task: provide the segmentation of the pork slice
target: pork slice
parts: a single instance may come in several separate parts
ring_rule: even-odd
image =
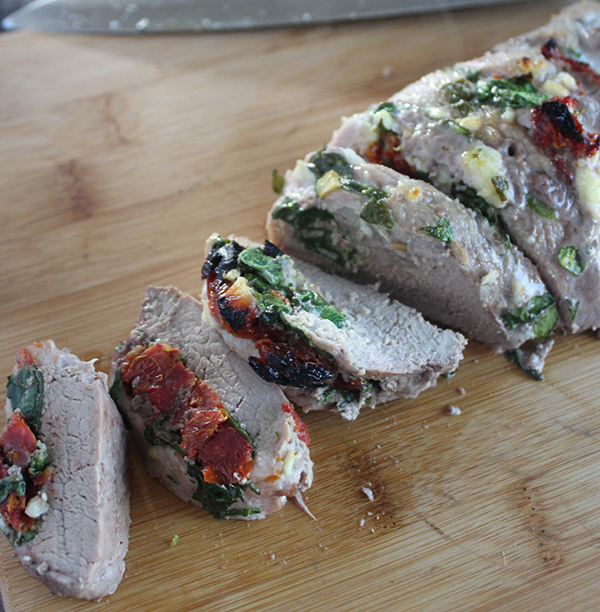
[[[281,315],[285,322],[324,355],[332,359],[342,376],[367,381],[373,386],[353,398],[327,393],[329,386],[300,387],[288,385],[281,386],[287,396],[305,410],[329,409],[350,420],[355,419],[364,405],[372,406],[400,397],[415,397],[423,390],[435,384],[440,375],[454,372],[458,367],[466,341],[460,334],[440,329],[425,321],[419,313],[379,292],[375,286],[363,286],[325,272],[305,262],[288,258],[295,272],[290,273],[298,290],[308,290],[319,294],[345,318],[345,323],[340,326],[309,309],[295,307],[292,312]],[[258,356],[254,340],[234,336],[226,331],[221,321],[213,319],[226,342],[246,360]],[[229,239],[247,247],[257,245],[243,238],[230,235]],[[214,235],[208,240],[207,253],[215,239]],[[202,295],[206,299],[207,293],[205,284]]]
[[[84,362],[65,350],[58,350],[52,341],[43,341],[26,347],[43,377],[43,409],[39,436],[48,448],[48,464],[53,470],[52,481],[42,486],[49,508],[41,517],[41,527],[32,540],[16,547],[15,552],[27,573],[41,581],[56,595],[96,600],[109,595],[116,590],[125,570],[124,558],[128,547],[129,515],[129,485],[126,476],[126,436],[121,417],[108,393],[106,375],[95,371],[93,362]],[[8,401],[7,410],[9,417],[13,409]]]
[[[600,321],[600,275],[598,223],[600,216],[600,171],[596,132],[600,130],[599,99],[579,87],[578,82],[564,70],[560,61],[545,58],[540,48],[513,46],[426,76],[393,96],[388,103],[347,119],[333,137],[331,145],[351,148],[368,160],[382,162],[403,172],[422,177],[447,194],[458,197],[463,204],[480,210],[504,229],[518,248],[536,265],[544,282],[557,301],[561,316],[561,329],[569,333],[596,328]],[[502,96],[516,84],[526,96],[507,103]],[[488,88],[487,103],[475,103],[471,97],[477,87]],[[384,151],[382,146],[393,141],[394,153]],[[574,129],[571,133],[560,123],[562,119]]]
[[[165,342],[180,350],[186,365],[198,379],[204,381],[217,392],[224,406],[252,438],[255,446],[255,453],[250,479],[260,493],[246,488],[242,500],[232,505],[232,509],[254,508],[257,512],[246,517],[238,516],[234,518],[258,519],[277,511],[284,505],[288,497],[298,496],[310,487],[312,480],[312,468],[307,443],[301,439],[297,418],[280,390],[257,377],[248,365],[224,343],[219,333],[206,322],[200,302],[174,288],[149,287],[147,296],[142,305],[139,321],[126,343],[114,352],[111,376],[113,381],[125,355],[134,348],[158,341]],[[188,473],[189,460],[172,448],[166,446],[152,445],[145,439],[143,433],[146,422],[143,409],[123,388],[118,404],[132,425],[134,437],[142,451],[148,471],[173,493],[185,501],[201,506],[193,497],[198,484]]]
[[[334,265],[336,270],[363,281],[376,280],[397,299],[417,309],[430,319],[460,330],[471,338],[485,343],[499,351],[512,349],[540,336],[540,325],[534,321],[515,325],[508,315],[531,304],[546,294],[546,288],[534,266],[486,220],[422,181],[411,179],[383,166],[367,163],[351,150],[330,147],[325,151],[346,160],[352,171],[350,179],[368,188],[379,190],[385,197],[380,204],[389,216],[385,224],[366,221],[364,212],[372,197],[348,188],[340,188],[318,197],[315,174],[310,171],[310,162],[299,161],[294,170],[287,173],[284,193],[274,206],[267,224],[270,240],[285,250],[329,270]],[[291,222],[286,210],[292,210],[294,206],[306,216],[314,209],[329,216],[328,226],[323,225],[335,250],[332,254],[311,242],[311,232]],[[435,231],[442,218],[451,234],[446,236]]]

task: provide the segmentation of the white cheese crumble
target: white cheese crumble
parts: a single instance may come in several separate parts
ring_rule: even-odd
[[[552,97],[563,97],[568,96],[569,90],[562,84],[557,81],[558,80],[548,79],[542,84],[541,91]]]
[[[600,221],[600,175],[596,172],[595,167],[598,162],[598,155],[588,160],[578,160],[575,176],[575,186],[581,198],[582,205],[585,211],[596,221]]]
[[[577,87],[577,82],[573,76],[566,72],[561,72],[557,75],[556,80],[566,88],[569,90],[575,90]]]
[[[482,117],[472,114],[456,121],[462,127],[472,132],[475,132],[481,128],[482,122]]]
[[[315,175],[304,161],[299,160],[294,168],[292,172],[292,177],[302,186],[310,186],[314,185],[316,179]]]
[[[461,157],[465,175],[463,180],[491,205],[496,208],[504,208],[514,196],[512,185],[506,176],[506,170],[500,153],[496,150],[483,144],[479,144],[462,153]],[[506,188],[501,196],[494,184],[498,179],[505,181]]]
[[[398,132],[398,126],[396,120],[390,111],[384,108],[375,112],[373,115],[373,120],[376,125],[382,125],[386,130],[391,131]]]
[[[32,518],[38,518],[49,510],[49,506],[47,502],[47,494],[43,491],[31,499],[29,501],[24,511],[26,515]]]

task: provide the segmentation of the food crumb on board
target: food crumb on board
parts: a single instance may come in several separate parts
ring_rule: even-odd
[[[359,527],[361,527],[362,528],[365,524],[365,519],[363,518],[362,517],[359,521]]]
[[[170,547],[173,547],[177,545],[179,541],[179,536],[176,534],[175,534],[172,539],[170,543]]]
[[[369,487],[365,486],[364,486],[360,489],[364,494],[370,501],[374,501],[374,497],[373,492]]]
[[[453,416],[457,416],[461,414],[461,412],[460,408],[454,405],[450,404],[449,404],[444,408],[444,412],[446,415]]]
[[[466,394],[466,390],[462,387],[457,387],[456,390],[457,394],[460,395],[464,395]]]

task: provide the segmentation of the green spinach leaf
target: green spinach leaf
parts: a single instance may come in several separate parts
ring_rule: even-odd
[[[11,402],[13,410],[19,410],[26,421],[36,436],[39,432],[41,421],[41,416],[43,408],[43,378],[37,367],[32,365],[22,367],[16,374],[8,377],[7,390],[7,397]]]
[[[559,250],[557,257],[559,264],[574,275],[577,276],[583,273],[586,267],[578,248],[573,246],[568,246]]]
[[[552,209],[546,206],[536,199],[531,196],[527,196],[526,201],[528,206],[537,213],[544,217],[551,219],[557,219],[557,213]]]
[[[308,290],[304,290],[295,294],[292,300],[294,304],[299,306],[308,311],[315,310],[321,318],[328,320],[334,323],[338,328],[342,328],[346,323],[346,317],[340,312],[328,303],[320,294]]]
[[[452,243],[454,236],[453,229],[450,222],[446,218],[442,217],[437,222],[436,226],[427,226],[419,229],[423,231],[431,236],[440,240],[445,243]]]

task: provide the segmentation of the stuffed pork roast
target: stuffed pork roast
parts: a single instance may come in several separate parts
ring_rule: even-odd
[[[301,504],[301,493],[312,484],[312,468],[308,448],[309,438],[306,428],[280,390],[257,377],[249,366],[224,343],[219,333],[204,321],[202,303],[174,288],[150,287],[142,305],[139,322],[127,341],[115,349],[111,374],[111,393],[132,427],[134,438],[142,451],[148,471],[182,500],[201,506],[217,518],[259,519],[280,509],[290,496]]]
[[[331,141],[331,145],[352,148],[368,161],[387,165],[410,176],[422,178],[476,211],[508,234],[513,242],[537,267],[545,284],[556,301],[561,317],[557,328],[571,333],[600,326],[600,289],[598,221],[600,217],[600,99],[574,75],[558,52],[555,43],[530,46],[524,40],[519,44],[506,44],[478,59],[430,74],[396,94],[391,99],[345,121]]]
[[[0,504],[1,526],[27,573],[41,581],[56,595],[96,600],[113,593],[121,580],[125,569],[124,557],[128,546],[129,516],[129,494],[125,465],[125,432],[121,417],[109,395],[105,375],[96,372],[92,362],[83,362],[69,352],[57,349],[52,340],[30,344],[16,354],[14,371],[8,380],[6,408],[8,423],[0,438],[1,458]]]
[[[381,165],[367,163],[351,150],[330,147],[309,156],[286,175],[284,192],[274,206],[267,223],[269,238],[284,250],[324,267],[333,267],[342,273],[350,273],[361,281],[376,279],[396,298],[420,311],[428,318],[461,330],[470,337],[500,350],[515,349],[530,340],[542,340],[550,335],[558,319],[557,308],[535,268],[507,239],[503,232],[460,204],[424,182],[411,179]]]
[[[294,260],[267,241],[262,247],[241,238],[225,239],[212,235],[207,244],[207,257],[203,268],[204,290],[208,313],[228,344],[245,359],[262,379],[280,386],[290,399],[307,410],[328,408],[348,419],[355,419],[363,406],[372,406],[399,397],[414,397],[424,389],[434,384],[439,376],[456,371],[466,342],[460,334],[441,330],[428,323],[413,309],[391,300],[372,286],[362,286],[324,272],[309,264]]]

